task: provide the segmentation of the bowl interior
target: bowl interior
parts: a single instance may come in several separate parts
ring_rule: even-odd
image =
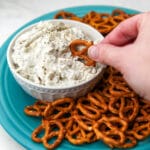
[[[98,75],[100,74],[101,70],[100,68],[95,75],[89,80],[76,85],[64,87],[62,88],[60,87],[48,86],[37,84],[23,77],[18,73],[16,71],[13,65],[11,56],[13,47],[14,47],[15,42],[18,37],[24,33],[30,30],[36,25],[39,23],[35,23],[35,24],[29,26],[24,29],[17,34],[10,43],[7,51],[7,59],[8,65],[10,69],[13,74],[14,75],[18,77],[16,78],[18,78],[26,83],[36,87],[50,89],[63,89],[75,87],[79,86],[86,83],[90,81]],[[103,38],[102,34],[92,27],[86,24],[78,22],[78,21],[67,20],[61,19],[57,20],[59,19],[50,19],[52,20],[43,21],[46,22],[48,21],[52,23],[63,22],[64,24],[79,28],[80,29],[93,41],[96,42],[101,41]]]

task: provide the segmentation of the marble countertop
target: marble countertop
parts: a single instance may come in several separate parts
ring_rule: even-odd
[[[149,11],[150,7],[150,1],[146,0],[147,1],[139,0],[89,0],[43,0],[45,1],[39,0],[0,0],[0,21],[1,19],[0,28],[0,46],[7,38],[10,34],[14,32],[17,28],[21,26],[25,23],[37,17],[46,13],[57,9],[61,9],[67,7],[77,6],[86,5],[109,5],[120,6],[139,10],[143,12],[148,11]],[[0,142],[1,150],[23,150],[24,148],[11,138],[2,127],[0,124]]]

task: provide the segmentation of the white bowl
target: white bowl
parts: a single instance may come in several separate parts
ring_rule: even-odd
[[[7,52],[7,59],[8,65],[14,77],[20,86],[30,95],[36,98],[37,99],[47,100],[52,101],[52,100],[64,97],[69,97],[76,98],[84,95],[88,92],[93,89],[93,88],[100,79],[102,75],[103,69],[105,66],[103,65],[102,69],[94,75],[92,79],[89,80],[74,86],[65,87],[61,88],[62,87],[57,88],[53,87],[49,87],[42,85],[37,84],[23,77],[18,73],[16,71],[13,66],[11,58],[12,48],[14,45],[16,39],[21,35],[27,31],[32,29],[37,23],[27,27],[20,32],[14,37],[9,46]],[[53,23],[58,22],[62,22],[68,25],[70,25],[76,27],[80,27],[80,29],[84,32],[94,41],[101,41],[103,38],[103,36],[96,30],[90,26],[76,21],[59,19],[60,20],[54,19],[50,20],[47,21],[51,21]]]

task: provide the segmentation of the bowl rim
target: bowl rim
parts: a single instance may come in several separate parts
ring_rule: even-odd
[[[13,66],[11,59],[11,55],[10,57],[12,51],[12,47],[18,37],[35,26],[36,25],[40,23],[41,22],[62,22],[68,24],[70,23],[72,27],[74,23],[74,25],[79,25],[79,27],[84,26],[84,27],[89,29],[96,33],[98,36],[99,34],[99,39],[97,40],[103,40],[103,38],[104,38],[102,34],[91,26],[87,24],[77,21],[65,19],[47,19],[49,20],[40,21],[30,25],[24,28],[16,34],[10,42],[8,48],[7,47],[7,52],[6,57],[7,55],[7,61],[9,68],[11,71],[13,75],[13,76],[17,76],[20,80],[27,84],[40,89],[47,89],[58,90],[63,89],[61,90],[66,89],[70,89],[82,86],[88,83],[101,74],[102,70],[106,67],[105,66],[104,64],[101,64],[102,66],[96,74],[88,80],[82,82],[74,85],[64,86],[60,87],[62,86],[50,86],[34,83],[34,82],[30,80],[25,78],[18,73],[16,71]]]

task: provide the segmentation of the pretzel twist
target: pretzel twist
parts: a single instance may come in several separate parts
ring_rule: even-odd
[[[88,66],[95,66],[95,61],[94,61],[87,56],[87,52],[89,47],[93,45],[93,42],[91,41],[89,41],[78,39],[75,40],[70,43],[70,50],[73,56],[77,56],[84,61],[84,64]],[[79,50],[77,49],[80,47],[83,46],[83,48]]]

